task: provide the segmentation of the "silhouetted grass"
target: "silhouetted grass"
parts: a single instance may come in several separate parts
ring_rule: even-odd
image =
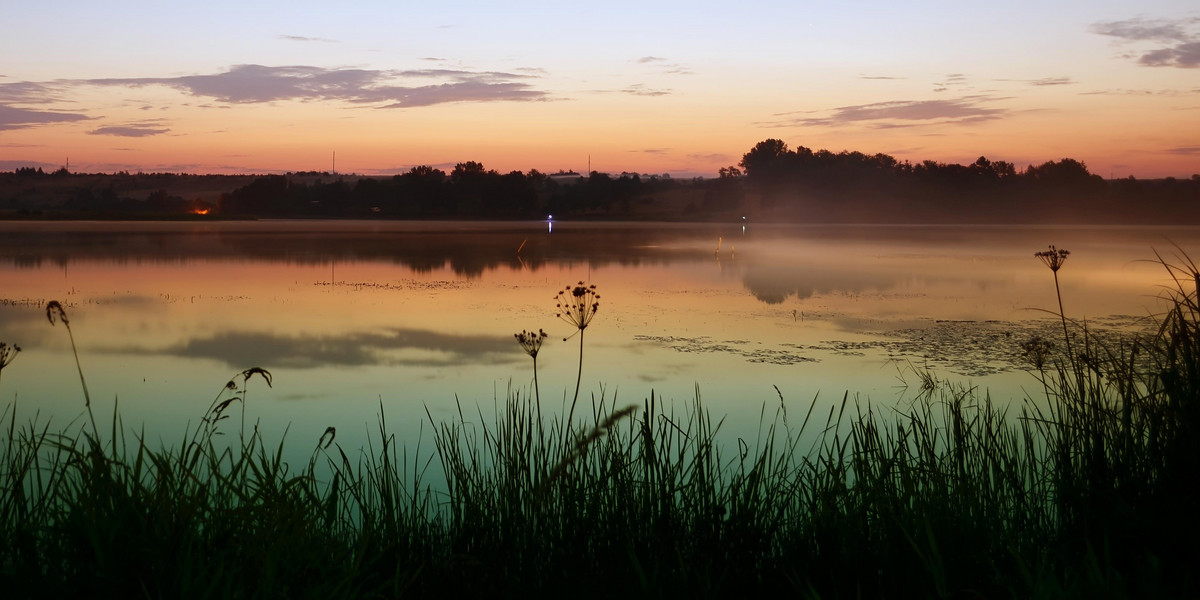
[[[199,426],[174,446],[150,448],[143,435],[130,436],[114,413],[107,442],[80,428],[59,432],[7,405],[0,421],[7,436],[0,450],[0,588],[18,598],[68,595],[142,597],[526,597],[530,596],[737,597],[769,593],[826,598],[984,597],[989,598],[1196,597],[1198,498],[1189,490],[1200,474],[1197,439],[1200,381],[1200,272],[1189,262],[1175,269],[1178,285],[1156,336],[1108,348],[1078,327],[1070,354],[1054,354],[1038,343],[1037,373],[1046,393],[1011,415],[975,389],[954,386],[920,370],[921,394],[898,407],[845,397],[829,407],[813,398],[797,423],[781,393],[778,407],[763,406],[758,438],[724,446],[699,394],[687,405],[665,405],[653,393],[637,406],[621,406],[600,394],[580,422],[543,416],[538,402],[517,391],[495,413],[433,422],[433,452],[413,455],[390,434],[381,410],[376,431],[362,452],[345,453],[330,430],[315,442],[311,460],[294,470],[282,460],[283,442],[270,446],[255,428],[239,438],[220,436],[233,402],[243,402],[257,368],[240,373],[214,399]]]

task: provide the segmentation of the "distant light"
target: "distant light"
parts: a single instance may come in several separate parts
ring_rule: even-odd
[[[548,213],[547,220],[553,220],[553,215]]]

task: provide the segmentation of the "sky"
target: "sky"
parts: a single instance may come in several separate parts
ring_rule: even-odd
[[[271,173],[314,170],[389,176],[425,164],[449,171],[458,162],[475,161],[499,172],[564,170],[714,176],[762,140],[777,137],[793,147],[889,154],[901,160],[968,164],[980,156],[1026,166],[1064,158],[1078,159],[1102,177],[1187,177],[1200,172],[1200,6],[1193,0],[1123,0],[975,2],[706,2],[441,1],[436,3],[209,0],[205,2],[0,0],[5,26],[0,41],[0,170],[33,167],[89,172]]]

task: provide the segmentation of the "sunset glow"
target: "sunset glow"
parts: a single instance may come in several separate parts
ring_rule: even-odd
[[[177,4],[54,2],[7,7],[5,36],[0,41],[0,169],[69,167],[72,172],[266,173],[310,170],[389,175],[423,164],[445,169],[472,160],[501,172],[514,170],[670,173],[674,176],[714,176],[764,138],[779,138],[794,146],[891,154],[900,160],[969,163],[982,155],[1024,166],[1071,156],[1104,177],[1187,177],[1200,172],[1200,10],[1184,0],[1004,4],[1003,8],[935,3],[776,3],[616,2],[569,5],[531,1],[503,3],[453,2],[415,7],[406,3],[228,2]]]

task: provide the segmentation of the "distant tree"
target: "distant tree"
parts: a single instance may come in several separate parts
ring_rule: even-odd
[[[759,179],[763,180],[772,178],[773,175],[777,175],[783,162],[789,154],[787,144],[781,140],[772,138],[760,142],[743,156],[738,166],[745,170],[747,177],[753,180]]]
[[[247,185],[235,190],[226,197],[222,197],[221,212],[228,215],[263,215],[282,214],[285,208],[289,185],[288,179],[282,175],[269,175],[256,179]]]
[[[717,180],[708,182],[705,190],[702,208],[710,212],[726,209],[735,209],[740,208],[744,195],[743,183],[744,177],[742,171],[735,166],[719,168]]]
[[[735,166],[730,166],[728,167],[723,167],[718,170],[719,179],[724,180],[740,180],[743,176],[742,171]]]
[[[1086,184],[1102,178],[1096,175],[1091,174],[1084,163],[1070,158],[1065,158],[1059,161],[1049,161],[1040,165],[1028,167],[1025,173],[1025,177],[1044,184],[1059,185]]]
[[[470,161],[462,163],[458,163],[450,174],[451,188],[451,213],[467,216],[481,215],[491,209],[486,206],[485,199],[490,178],[499,175],[492,171],[486,170],[482,164],[474,161]]]

